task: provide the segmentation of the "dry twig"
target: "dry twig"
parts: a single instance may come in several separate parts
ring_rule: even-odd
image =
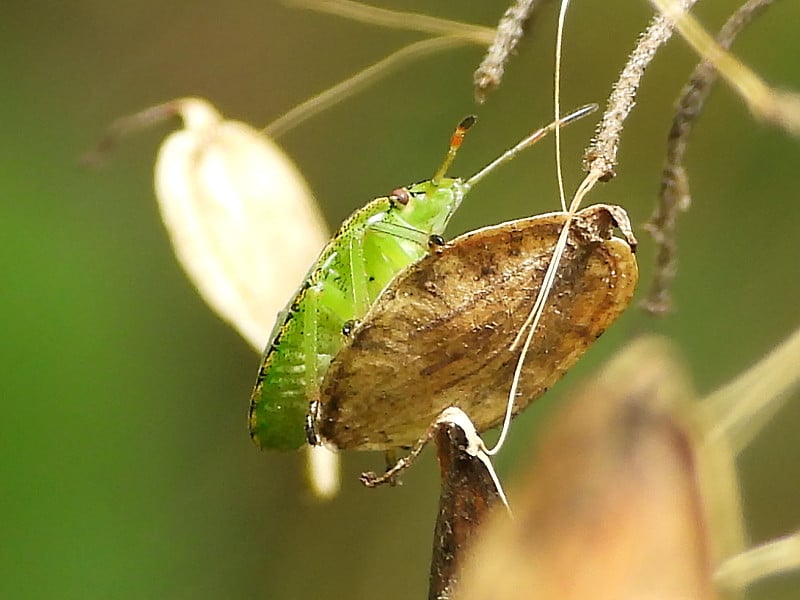
[[[677,272],[676,235],[676,223],[679,212],[686,211],[691,202],[687,175],[683,164],[693,124],[702,111],[705,101],[718,78],[718,74],[712,63],[706,60],[699,63],[690,77],[679,98],[676,111],[668,137],[667,155],[661,181],[660,200],[645,229],[653,236],[657,246],[656,270],[650,291],[642,303],[643,308],[653,314],[666,314],[672,310],[671,288]],[[771,4],[774,0],[748,0],[731,16],[721,29],[717,37],[717,43],[727,51],[742,30]]]
[[[488,94],[499,86],[504,74],[505,66],[511,54],[516,48],[531,17],[533,11],[537,5],[537,0],[518,0],[506,10],[497,27],[494,39],[485,57],[473,75],[475,96],[476,100],[479,104],[484,102]]]

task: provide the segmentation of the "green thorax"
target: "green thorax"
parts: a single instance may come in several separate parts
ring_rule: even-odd
[[[399,216],[407,221],[408,225],[429,234],[442,234],[453,213],[459,206],[464,196],[468,193],[470,186],[460,178],[442,178],[436,181],[428,180],[413,185],[406,188],[410,197],[409,203],[405,206],[398,206]]]

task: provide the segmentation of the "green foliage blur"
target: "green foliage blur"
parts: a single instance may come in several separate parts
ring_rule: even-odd
[[[81,169],[77,162],[115,118],[185,94],[207,97],[226,114],[258,126],[421,35],[378,28],[283,6],[274,0],[219,3],[174,1],[36,3],[7,0],[0,11],[4,28],[0,68],[2,246],[0,431],[0,598],[180,598],[424,598],[438,490],[437,472],[430,454],[395,489],[365,490],[357,482],[358,471],[383,465],[381,455],[345,454],[343,494],[328,504],[317,504],[304,490],[301,454],[258,453],[247,435],[246,411],[259,357],[205,307],[172,256],[153,198],[152,167],[157,145],[170,129],[163,126],[127,139],[98,171]],[[641,332],[662,332],[677,341],[703,393],[724,383],[800,325],[800,205],[797,201],[798,140],[753,121],[740,101],[722,84],[713,95],[691,140],[688,167],[694,204],[680,222],[680,266],[674,315],[660,321],[632,309],[546,398],[519,420],[498,466],[507,479],[524,466],[543,410],[550,410],[606,357]],[[535,23],[499,90],[480,108],[472,102],[471,76],[482,50],[471,46],[438,55],[392,73],[379,83],[288,133],[279,140],[306,176],[332,226],[373,197],[434,174],[453,126],[463,115],[477,111],[480,119],[451,171],[467,176],[534,127],[550,120],[555,7],[551,4]],[[655,60],[624,133],[617,178],[589,198],[626,206],[635,227],[648,219],[655,201],[673,102],[696,59],[677,37]],[[603,101],[650,12],[645,1],[574,4],[566,29],[563,108]],[[795,398],[741,460],[745,512],[754,543],[797,528],[800,398]],[[546,142],[490,178],[470,196],[452,225],[451,233],[557,208],[552,145]],[[800,90],[796,31],[800,10],[796,3],[778,3],[742,37],[735,50],[771,83]],[[390,7],[494,26],[504,3],[397,0]],[[580,155],[592,132],[593,117],[565,129],[563,142],[568,190],[578,185]],[[757,586],[752,598],[797,598],[800,576],[792,575]],[[640,226],[642,294],[652,276],[653,244]],[[708,26],[718,28],[732,5],[709,1],[699,12]]]

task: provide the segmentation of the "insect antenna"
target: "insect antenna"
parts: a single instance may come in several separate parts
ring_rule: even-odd
[[[523,150],[536,143],[552,131],[564,126],[592,113],[598,109],[598,105],[592,103],[580,107],[572,112],[533,132],[521,140],[514,146],[508,149],[501,155],[472,176],[465,182],[469,185],[473,185],[482,179],[497,167],[508,162],[514,158]]]
[[[441,165],[436,172],[433,177],[434,182],[445,176],[463,142],[465,136],[468,130],[474,125],[477,120],[476,115],[467,115],[458,125],[451,136],[450,143],[447,153]]]

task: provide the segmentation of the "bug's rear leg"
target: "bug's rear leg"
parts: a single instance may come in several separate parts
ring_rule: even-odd
[[[312,400],[309,404],[309,408],[306,416],[305,427],[305,431],[307,443],[311,446],[318,446],[322,445],[321,439],[317,431],[317,422],[319,418],[319,400]]]
[[[303,324],[304,329],[303,333],[302,350],[304,368],[303,372],[307,398],[313,401],[317,400],[319,395],[320,379],[318,336],[318,331],[320,316],[320,291],[317,284],[309,287],[306,293],[304,305]]]
[[[356,310],[356,314],[363,315],[368,311],[370,304],[367,282],[366,263],[364,244],[365,235],[368,230],[366,228],[359,232],[355,232],[349,237],[348,247],[350,262],[350,281],[353,297],[353,302]]]

